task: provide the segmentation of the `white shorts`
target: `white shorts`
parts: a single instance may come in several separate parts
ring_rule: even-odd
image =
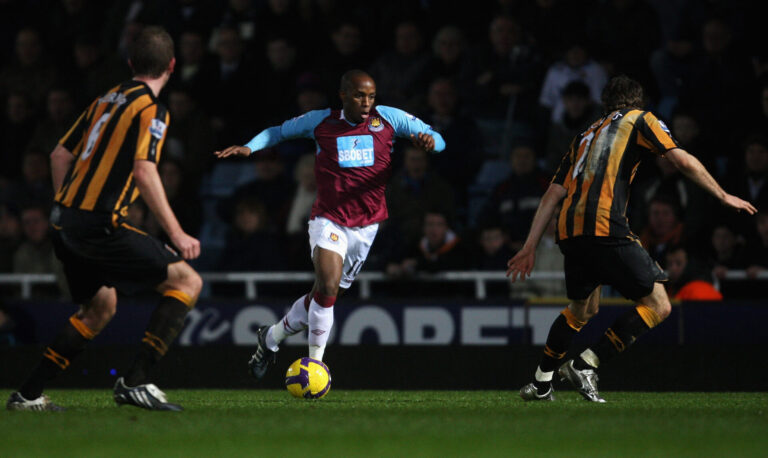
[[[343,258],[343,269],[339,287],[349,288],[361,269],[366,259],[377,232],[379,224],[375,223],[367,226],[350,228],[342,226],[323,217],[316,217],[309,221],[309,230],[308,228],[310,247],[312,257],[316,246],[338,253]]]

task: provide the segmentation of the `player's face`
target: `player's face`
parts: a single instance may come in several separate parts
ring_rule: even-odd
[[[354,123],[360,123],[367,119],[375,100],[376,92],[376,88],[375,84],[371,78],[358,78],[352,81],[351,87],[347,90],[340,93],[342,101],[345,117],[350,121]]]

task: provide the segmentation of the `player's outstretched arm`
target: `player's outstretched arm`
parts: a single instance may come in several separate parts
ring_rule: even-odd
[[[157,166],[154,162],[146,160],[135,160],[133,169],[134,177],[141,196],[173,244],[181,252],[183,259],[196,259],[200,254],[200,242],[183,231],[171,208],[157,170]]]
[[[743,210],[747,212],[751,215],[756,213],[757,209],[750,203],[733,195],[729,194],[725,192],[697,158],[680,148],[675,148],[668,151],[664,156],[669,160],[687,177],[713,195],[724,205],[739,211]]]
[[[554,215],[555,210],[560,201],[564,198],[567,193],[566,187],[552,182],[543,196],[534,217],[529,234],[521,250],[508,261],[506,275],[511,277],[512,282],[516,281],[518,277],[523,281],[530,275],[535,263],[535,251],[547,226]]]
[[[244,146],[236,146],[231,146],[220,151],[215,151],[214,154],[219,158],[224,158],[232,156],[241,156],[245,157],[249,156],[252,152],[248,147]]]

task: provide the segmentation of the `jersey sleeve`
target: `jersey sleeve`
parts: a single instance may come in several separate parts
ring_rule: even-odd
[[[65,135],[59,140],[59,144],[61,145],[76,156],[79,155],[79,150],[78,146],[83,142],[83,138],[88,128],[90,116],[89,115],[92,107],[88,108],[80,116]]]
[[[551,183],[561,185],[567,188],[569,185],[572,178],[572,174],[571,172],[573,165],[573,158],[575,150],[574,145],[577,139],[574,139],[567,153],[563,157],[560,164],[551,181]]]
[[[160,105],[154,104],[141,111],[139,122],[139,131],[136,150],[134,160],[147,160],[156,163],[160,160],[160,153],[166,137],[167,128],[169,121],[169,115],[167,109]]]
[[[434,152],[439,152],[445,149],[445,142],[442,136],[431,127],[415,116],[396,108],[385,106],[377,106],[376,109],[386,121],[393,126],[396,136],[408,138],[412,135],[416,136],[420,133],[424,133],[433,137],[435,141]]]
[[[246,145],[252,152],[271,147],[285,140],[299,138],[305,138],[314,139],[314,130],[330,113],[330,109],[323,110],[314,110],[284,122],[279,126],[275,126],[265,129],[247,143]]]
[[[667,151],[679,147],[678,142],[673,138],[669,129],[663,121],[659,120],[656,116],[649,112],[646,112],[638,118],[635,125],[638,131],[638,144],[653,153],[661,155]]]

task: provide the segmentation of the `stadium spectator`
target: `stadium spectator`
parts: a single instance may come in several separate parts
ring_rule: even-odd
[[[521,3],[519,12],[520,22],[525,25],[527,33],[531,35],[534,44],[542,54],[551,58],[555,56],[562,50],[563,46],[573,34],[575,29],[583,24],[588,11],[581,3],[558,0],[536,0]]]
[[[68,296],[68,289],[64,277],[63,267],[55,255],[52,241],[48,233],[49,228],[48,209],[41,205],[36,204],[25,207],[21,212],[21,222],[23,241],[19,246],[13,256],[13,273],[55,273],[57,278],[58,289],[45,286],[35,287],[35,293],[48,296],[55,295]]]
[[[256,95],[253,90],[252,85],[256,77],[256,72],[251,61],[247,59],[244,53],[244,45],[237,29],[230,27],[220,27],[215,35],[215,60],[201,70],[201,77],[205,84],[205,91],[202,99],[205,109],[212,118],[213,125],[217,135],[217,144],[226,144],[240,141],[250,132],[256,110],[242,110],[243,106],[252,106],[253,99]]]
[[[0,123],[0,177],[10,181],[19,180],[21,173],[22,155],[30,141],[34,132],[35,121],[33,108],[28,97],[19,92],[13,92],[7,98],[2,123]]]
[[[195,29],[189,29],[181,33],[178,46],[179,48],[179,56],[177,61],[176,70],[172,76],[172,82],[175,86],[181,84],[188,87],[193,96],[198,99],[204,96],[206,91],[204,69],[212,65],[213,56],[207,51],[205,43],[205,36],[203,32]]]
[[[519,23],[509,16],[498,16],[492,20],[489,26],[488,42],[474,53],[470,69],[471,79],[468,101],[472,102],[472,110],[478,117],[494,120],[507,120],[511,111],[511,119],[527,118],[535,106],[535,98],[538,93],[537,82],[539,78],[539,57],[530,46],[526,43]]]
[[[38,151],[31,150],[26,152],[22,155],[22,179],[8,187],[8,192],[9,196],[22,207],[31,204],[50,201],[53,196],[53,190],[50,174],[48,153]]]
[[[297,116],[310,111],[320,109],[328,105],[328,100],[319,78],[316,74],[309,72],[305,72],[298,77],[296,81],[296,111],[292,114]]]
[[[214,135],[210,119],[199,106],[197,99],[186,85],[171,87],[168,94],[168,106],[172,119],[167,131],[167,138],[163,157],[173,159],[184,164],[184,175],[183,180],[186,187],[184,191],[185,195],[194,195],[205,172],[212,168],[213,155],[211,153],[214,147]]]
[[[58,73],[56,66],[44,55],[44,45],[38,31],[28,27],[20,30],[16,35],[14,60],[0,71],[0,97],[16,92],[20,92],[26,95],[34,108],[41,106],[47,93],[54,84]]]
[[[594,6],[586,21],[585,27],[588,45],[596,60],[607,66],[609,75],[623,73],[636,77],[643,83],[651,82],[652,78],[647,64],[651,54],[658,46],[660,39],[660,31],[657,14],[644,0],[610,0]]]
[[[721,177],[725,177],[727,172],[727,157],[717,155],[717,151],[712,149],[711,144],[712,142],[708,139],[709,133],[703,131],[697,116],[682,109],[678,109],[672,114],[670,127],[676,139],[680,145],[691,151],[697,151],[697,158],[707,167],[712,169],[716,176]],[[720,155],[724,154],[720,151]]]
[[[481,164],[482,152],[482,137],[474,120],[470,117],[462,114],[459,108],[459,96],[456,85],[449,78],[438,78],[429,85],[428,100],[429,111],[424,117],[425,122],[429,123],[435,131],[440,132],[446,141],[446,149],[439,154],[430,156],[430,161],[432,169],[453,185],[459,207],[465,207],[468,189],[475,177]]]
[[[565,111],[563,90],[573,81],[580,81],[588,86],[590,99],[598,105],[600,101],[600,94],[607,81],[607,74],[601,65],[591,59],[585,46],[577,40],[569,43],[565,50],[563,59],[552,64],[547,70],[539,97],[539,104],[546,108],[550,111],[551,122],[558,122],[562,117]]]
[[[328,99],[334,102],[338,97],[338,75],[352,69],[361,67],[365,68],[369,66],[372,60],[373,54],[364,52],[361,27],[355,22],[350,20],[341,20],[335,24],[330,33],[331,46],[324,48],[318,55],[313,69],[320,77]]]
[[[715,205],[709,195],[688,178],[683,175],[669,160],[662,156],[657,156],[654,160],[654,164],[658,172],[653,174],[642,182],[637,184],[633,193],[635,197],[631,204],[629,219],[636,233],[640,233],[646,226],[649,220],[649,208],[655,197],[660,195],[672,200],[675,208],[679,210],[680,220],[685,228],[685,233],[688,242],[706,244],[705,232],[712,216],[708,209]]]
[[[419,82],[423,80],[428,58],[423,49],[424,40],[421,34],[419,25],[412,21],[404,21],[397,25],[394,34],[394,49],[384,54],[374,62],[370,69],[370,74],[377,82],[377,96],[383,104],[400,106],[409,111],[415,111],[418,107],[415,97]]]
[[[554,119],[547,130],[546,154],[543,160],[546,172],[553,175],[563,156],[567,152],[571,142],[574,137],[585,130],[602,113],[599,104],[594,103],[590,94],[590,89],[583,81],[575,80],[567,84],[562,90],[561,97],[563,110],[561,115],[558,119]]]
[[[481,271],[497,271],[505,266],[508,259],[514,255],[514,251],[508,246],[506,235],[500,225],[489,225],[479,230],[479,249],[474,257],[473,264],[473,269]]]
[[[744,143],[743,171],[730,185],[736,195],[754,202],[757,207],[763,209],[768,207],[768,138],[762,135],[750,136]],[[736,215],[739,233],[750,238],[754,235],[754,224],[751,217],[744,215]]]
[[[394,176],[386,192],[387,207],[392,224],[396,225],[406,245],[415,244],[423,236],[424,213],[431,208],[440,208],[442,212],[450,218],[454,217],[455,205],[452,185],[437,174],[429,170],[429,153],[415,146],[407,146],[404,151],[404,168]]]
[[[680,220],[679,215],[679,208],[673,198],[663,195],[655,195],[651,200],[648,207],[648,223],[641,233],[640,240],[643,246],[649,253],[653,259],[660,263],[664,262],[667,251],[673,246],[679,245],[683,240],[683,224]]]
[[[750,278],[756,278],[759,273],[768,270],[768,214],[764,211],[757,214],[755,218],[756,237],[748,241],[746,249],[747,276]]]
[[[184,181],[186,176],[184,170],[186,163],[181,161],[170,158],[166,158],[159,164],[158,169],[159,175],[169,203],[180,224],[191,236],[196,237],[202,223],[202,208],[199,199],[190,199],[186,197],[194,193],[195,188],[190,189],[190,185]]]
[[[556,237],[557,231],[557,217],[553,217],[546,227],[535,253],[536,263],[532,271],[533,273],[542,272],[559,272],[563,270],[564,264],[564,258],[563,254],[557,245]],[[541,280],[529,279],[524,282],[517,282],[512,284],[510,288],[511,296],[517,298],[546,297],[566,297],[566,284],[564,279],[553,279]]]
[[[293,197],[285,228],[286,235],[300,235],[305,236],[307,223],[310,217],[312,206],[316,197],[317,191],[317,187],[316,178],[314,172],[315,159],[314,154],[306,154],[299,159],[294,170],[294,179],[297,184]],[[306,245],[302,243],[302,249]]]
[[[91,102],[93,98],[109,89],[114,82],[130,78],[130,69],[123,57],[112,53],[106,54],[99,37],[92,33],[85,33],[76,38],[73,50],[74,66],[67,77],[75,88],[77,106],[84,106]]]
[[[728,270],[733,269],[744,269],[747,265],[743,242],[734,232],[730,225],[726,224],[719,224],[712,230],[711,241],[712,254],[711,263],[713,266],[713,275],[720,279],[724,279]]]
[[[16,207],[10,204],[0,202],[0,273],[8,273],[13,272],[14,254],[22,242],[22,234],[20,216]]]
[[[271,125],[294,115],[294,107],[285,100],[295,100],[297,92],[296,82],[304,70],[298,55],[297,47],[293,40],[285,36],[277,36],[267,39],[264,47],[267,60],[267,65],[260,68],[257,75],[260,79],[259,87],[271,89],[260,94],[259,101],[260,110],[263,114],[259,122]]]
[[[702,53],[695,56],[687,77],[683,81],[680,102],[681,106],[697,113],[701,120],[703,130],[714,132],[738,132],[740,128],[738,120],[742,118],[742,114],[749,101],[749,95],[752,89],[754,80],[748,59],[737,50],[732,48],[732,33],[729,25],[716,17],[707,21],[701,29],[701,39]],[[712,140],[714,149],[727,149],[729,142],[733,140],[731,135],[717,135]]]
[[[41,151],[47,153],[52,152],[61,137],[63,137],[77,116],[72,93],[69,89],[61,87],[55,87],[48,92],[46,103],[46,116],[36,127],[27,148],[31,150]]]
[[[541,197],[546,190],[550,179],[538,169],[536,162],[536,152],[529,146],[521,145],[512,149],[509,159],[512,172],[509,177],[496,187],[481,213],[480,219],[481,225],[497,217],[509,234],[511,248],[517,250],[522,246]]]
[[[234,212],[232,224],[232,230],[227,238],[226,245],[217,266],[218,271],[268,271],[281,270],[284,259],[280,252],[277,237],[274,232],[264,205],[253,195],[243,197],[236,202]]]
[[[256,173],[256,179],[240,186],[234,192],[231,197],[220,202],[218,210],[223,220],[232,222],[236,203],[248,196],[258,196],[265,208],[269,222],[277,227],[284,227],[289,209],[293,192],[293,185],[290,178],[285,174],[285,165],[280,155],[275,150],[271,149],[254,154],[254,165]]]
[[[466,269],[469,265],[466,252],[460,238],[450,227],[447,216],[442,210],[428,210],[424,215],[421,239],[410,245],[403,259],[390,263],[387,267],[387,273],[392,277],[408,276],[416,272],[424,272],[433,273],[446,271]]]
[[[429,57],[423,75],[424,77],[433,79],[438,78],[447,78],[452,80],[458,82],[465,77],[468,70],[468,59],[467,54],[468,44],[461,29],[449,25],[441,28],[437,31],[432,42],[432,53]],[[425,81],[419,86],[423,89],[426,88],[429,81]]]
[[[265,18],[260,22],[260,13],[264,13],[268,11],[259,11],[255,2],[248,0],[229,0],[221,15],[221,24],[235,28],[244,41],[250,43],[257,41],[258,38],[263,37],[264,26],[273,27],[280,27],[280,24],[276,24],[271,20],[275,18]],[[269,2],[280,6],[288,2]],[[264,43],[252,43],[257,46],[261,46]]]
[[[680,246],[676,246],[669,249],[666,254],[665,259],[666,270],[670,280],[665,284],[668,294],[672,297],[679,300],[696,301],[721,301],[723,296],[714,286],[711,281],[711,275],[696,265],[694,261],[690,260],[688,253],[684,247]]]

